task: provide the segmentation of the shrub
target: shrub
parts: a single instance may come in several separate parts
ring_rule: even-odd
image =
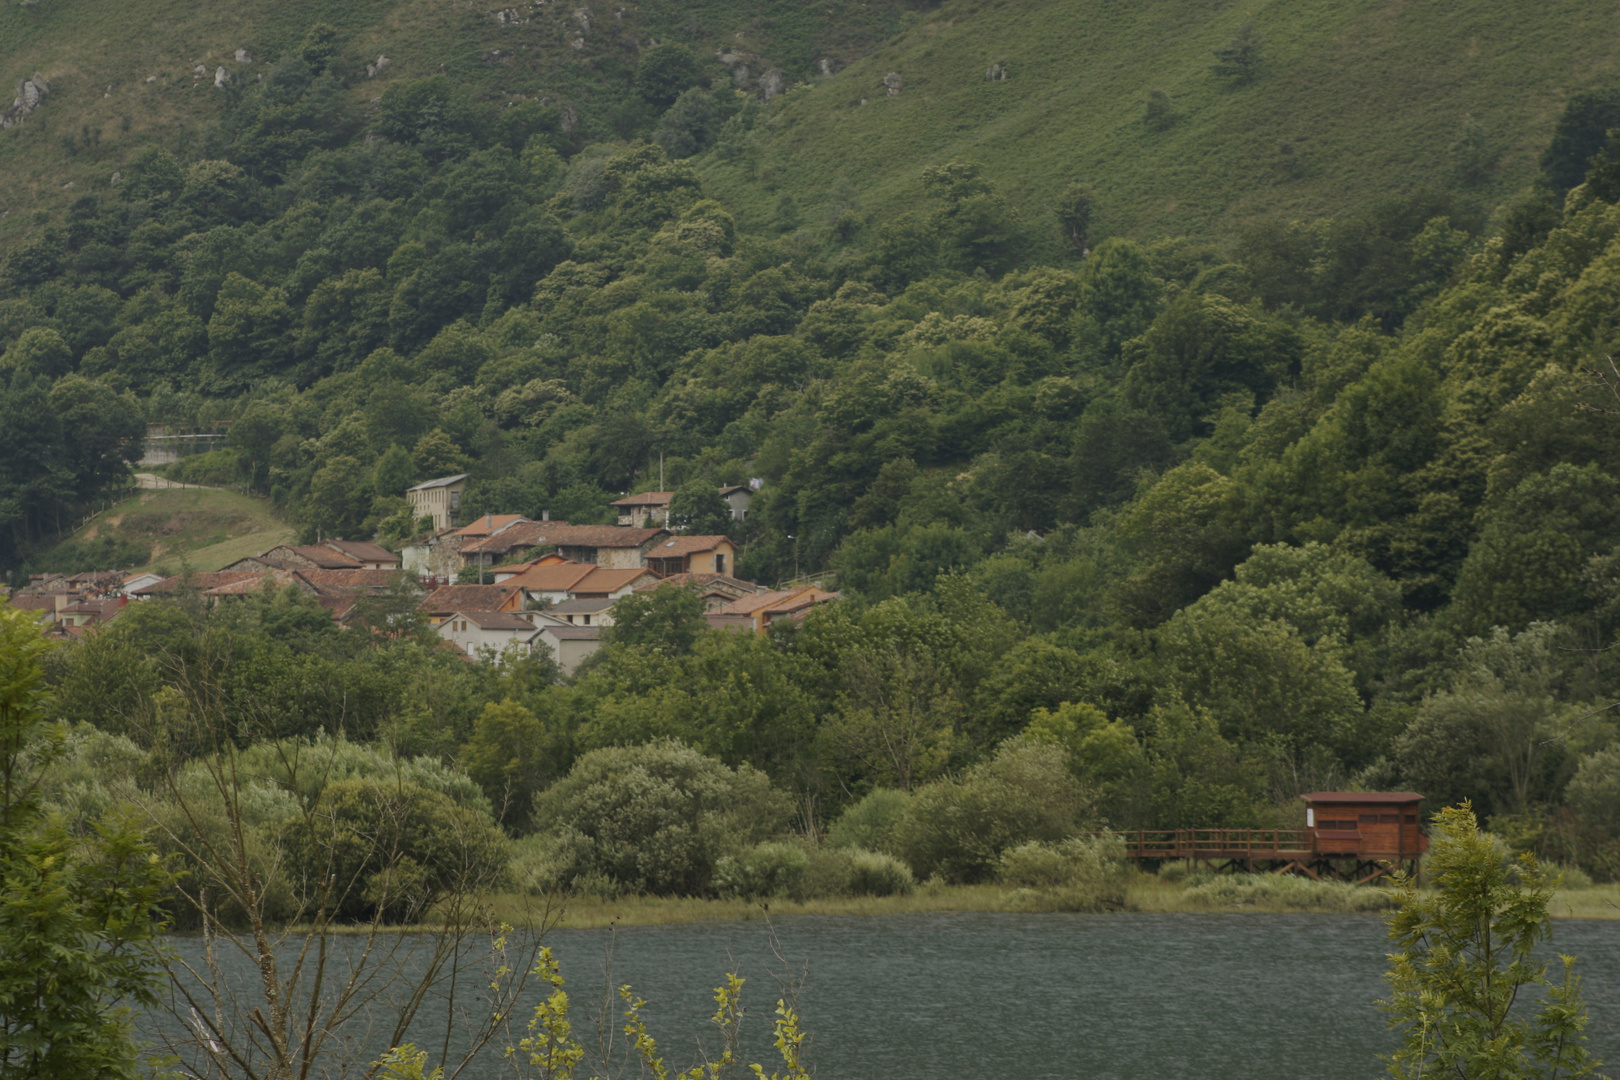
[[[847,889],[852,896],[881,896],[910,895],[915,889],[915,881],[911,869],[899,859],[884,853],[855,848],[847,850],[850,871]]]
[[[1393,894],[1383,889],[1333,881],[1313,881],[1299,876],[1266,874],[1235,874],[1231,875],[1213,875],[1187,889],[1183,899],[1191,905],[1219,909],[1250,907],[1309,911],[1362,912],[1386,910],[1397,906]]]
[[[1080,830],[1090,815],[1089,798],[1069,770],[1066,752],[1060,747],[1019,738],[1003,743],[992,760],[973,767],[963,777],[930,784],[914,797],[897,830],[897,849],[916,874],[926,877],[936,874],[950,882],[971,883],[991,878],[1003,852],[1029,841],[1059,841]]]
[[[734,856],[721,856],[716,862],[713,884],[717,894],[724,898],[805,898],[805,880],[812,860],[802,846],[784,842],[769,842],[759,844]]]
[[[787,796],[771,790],[767,776],[746,765],[730,768],[675,740],[663,740],[640,746],[603,748],[581,756],[566,777],[536,798],[534,819],[538,830],[551,834],[559,848],[560,883],[574,887],[591,874],[631,891],[671,895],[699,895],[709,892],[717,859],[734,854],[786,826],[791,810]]]
[[[508,842],[487,814],[457,804],[448,796],[413,783],[347,779],[326,786],[317,815],[284,823],[281,830],[291,868],[299,875],[298,890],[312,898],[323,879],[334,881],[335,895],[329,907],[343,918],[379,916],[388,921],[413,921],[449,892],[482,890],[497,884],[509,860]]]
[[[907,792],[891,789],[879,788],[872,791],[848,808],[830,827],[827,838],[829,846],[840,848],[862,848],[877,852],[894,853],[897,829],[911,802],[911,797]]]
[[[998,877],[1002,882],[1039,895],[1022,898],[1024,909],[1079,911],[1115,910],[1124,906],[1128,866],[1125,861],[1123,844],[1116,836],[1078,837],[1055,843],[1028,842],[1003,853],[998,863]]]
[[[753,899],[765,897],[787,898],[799,901],[824,897],[909,895],[915,888],[914,876],[904,863],[890,855],[857,848],[814,847],[794,842],[764,842],[734,856],[723,856],[717,861],[713,887],[721,897]]]

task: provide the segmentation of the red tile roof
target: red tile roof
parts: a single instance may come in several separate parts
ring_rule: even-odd
[[[399,556],[378,544],[367,541],[350,541],[338,539],[324,541],[323,545],[362,562],[391,562],[397,565],[400,560]]]
[[[692,536],[680,535],[661,542],[647,552],[648,558],[677,558],[714,550],[722,544],[734,546],[728,537],[721,535],[712,535]]]
[[[508,515],[484,515],[475,519],[467,525],[455,531],[454,535],[465,537],[487,537],[498,533],[515,524],[527,520],[521,515],[512,514]]]
[[[621,569],[593,568],[590,572],[569,588],[570,593],[579,594],[607,594],[621,589],[643,577],[651,578],[655,577],[650,570],[639,568]]]
[[[466,584],[442,586],[427,595],[419,604],[419,609],[432,614],[446,614],[458,611],[498,610],[509,605],[520,590],[509,581],[498,585],[482,585]]]
[[[651,507],[659,507],[668,506],[672,500],[674,492],[670,491],[651,491],[630,496],[610,503],[612,506],[625,508],[646,506]]]
[[[258,579],[263,575],[263,571],[224,571],[220,572],[196,572],[168,577],[158,582],[133,591],[133,595],[151,595],[168,593],[187,588],[204,591],[245,579]]]
[[[592,564],[570,561],[560,561],[540,564],[501,583],[502,587],[511,586],[537,592],[559,592],[568,590],[596,569]]]

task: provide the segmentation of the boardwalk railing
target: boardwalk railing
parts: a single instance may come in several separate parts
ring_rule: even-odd
[[[1300,859],[1312,853],[1307,830],[1289,829],[1182,829],[1178,830],[1120,830],[1112,834],[1125,842],[1127,858],[1140,859]]]

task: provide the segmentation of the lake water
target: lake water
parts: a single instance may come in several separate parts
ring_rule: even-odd
[[[938,913],[912,916],[792,918],[774,923],[782,955],[809,970],[799,1000],[817,1080],[982,1080],[986,1078],[1141,1078],[1366,1080],[1383,1072],[1377,1057],[1394,1043],[1372,1001],[1381,995],[1387,945],[1381,920],[1373,916],[1201,915],[1031,915]],[[732,959],[744,977],[748,1060],[779,1064],[768,1044],[771,1011],[778,995],[770,932],[762,922],[621,928],[614,938],[612,982],[629,983],[649,1002],[648,1022],[672,1066],[687,1066],[699,1034],[711,1043],[712,993]],[[1559,921],[1552,948],[1581,956],[1593,1049],[1610,1062],[1620,1062],[1620,922]],[[576,1000],[576,1030],[583,1035],[602,987],[608,932],[565,930],[547,936]],[[494,1054],[478,1076],[501,1074]]]

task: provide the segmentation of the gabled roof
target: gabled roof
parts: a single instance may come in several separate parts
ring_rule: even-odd
[[[1321,791],[1300,795],[1301,800],[1311,803],[1328,804],[1404,804],[1422,801],[1425,797],[1415,792],[1363,792]]]
[[[512,586],[535,592],[565,592],[596,569],[592,564],[564,560],[559,562],[543,562],[501,583],[502,587]]]
[[[515,612],[457,610],[451,614],[450,619],[463,619],[483,630],[512,630],[533,632],[536,628],[533,623],[520,614]]]
[[[613,599],[604,597],[590,597],[592,598],[573,599],[555,604],[546,609],[547,613],[554,615],[581,614],[594,614],[611,608],[617,602]]]
[[[577,582],[568,590],[572,593],[612,593],[632,584],[644,576],[655,577],[651,571],[641,568],[614,569],[602,568],[593,568],[590,572]]]
[[[539,633],[548,635],[559,641],[566,640],[599,640],[601,635],[601,628],[596,626],[571,626],[546,625],[539,628]]]
[[[738,492],[747,492],[752,494],[753,489],[746,485],[730,485],[719,487],[719,495],[723,498]]]
[[[351,541],[337,539],[324,541],[323,545],[362,562],[399,562],[399,556],[378,544],[367,541]]]
[[[836,598],[836,594],[824,591],[813,586],[805,586],[794,589],[770,591],[740,598],[715,610],[714,615],[752,615],[764,610],[790,611],[824,601]]]
[[[697,588],[700,592],[713,588],[733,593],[739,596],[758,593],[763,590],[757,584],[723,574],[683,572],[669,575],[657,581],[638,587],[636,591],[645,591],[668,585]],[[658,549],[654,549],[654,553],[649,557],[659,557],[655,554]]]
[[[290,585],[298,587],[305,592],[316,592],[314,586],[304,580],[298,572],[285,570],[272,570],[223,584],[204,590],[204,595],[217,597],[249,595],[265,588],[283,588]]]
[[[280,545],[262,554],[259,559],[278,559],[277,552],[288,552],[313,564],[317,569],[361,569],[361,562],[339,551],[324,545]]]
[[[593,526],[567,525],[560,527],[553,526],[544,533],[544,540],[559,546],[609,548],[639,548],[652,539],[667,531],[660,528],[635,528],[615,526]]]
[[[433,479],[414,486],[407,489],[407,491],[418,491],[449,486],[467,479],[470,474],[456,474],[456,475]]]
[[[677,558],[714,550],[722,544],[735,546],[726,535],[704,535],[694,536],[680,535],[659,543],[647,552],[648,558]]]
[[[455,535],[465,537],[483,537],[498,534],[513,525],[527,520],[521,515],[511,514],[509,515],[482,515],[460,529],[455,530]]]
[[[301,569],[298,574],[317,588],[324,590],[382,591],[392,586],[399,577],[399,571],[384,569],[347,569],[331,570]]]
[[[220,572],[196,572],[168,577],[149,585],[132,590],[132,595],[149,595],[164,594],[187,588],[204,591],[245,579],[259,580],[263,575],[263,571],[224,571]]]
[[[473,611],[495,610],[507,604],[518,591],[510,581],[497,585],[462,584],[441,586],[430,593],[418,604],[419,609],[432,614],[446,614],[462,610]]]
[[[675,493],[671,491],[649,491],[611,502],[611,506],[624,508],[641,507],[661,507],[669,505]]]

